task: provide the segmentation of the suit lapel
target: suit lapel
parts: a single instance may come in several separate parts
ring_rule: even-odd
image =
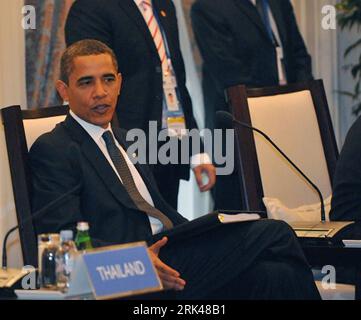
[[[64,124],[72,138],[75,141],[80,145],[82,152],[92,166],[94,170],[114,197],[127,207],[133,209],[137,209],[123,186],[107,160],[92,138],[88,134],[71,116],[68,116],[65,121]]]
[[[286,35],[285,33],[287,26],[284,25],[284,20],[282,16],[282,13],[280,8],[280,4],[279,0],[269,0],[269,5],[277,26],[278,32],[280,36],[282,44],[284,44],[285,43]]]
[[[267,33],[267,31],[261,18],[258,12],[256,7],[252,4],[251,0],[233,0],[236,6],[238,6],[242,11],[245,15],[247,15],[250,20],[258,27],[260,31],[269,42],[271,42],[271,41]],[[275,0],[278,1],[280,0]]]
[[[152,37],[149,31],[147,24],[146,24],[141,12],[139,10],[134,0],[118,0],[118,4],[122,9],[134,22],[134,23],[137,27],[145,39],[150,49],[153,53],[155,55],[159,58],[159,56],[155,45]]]

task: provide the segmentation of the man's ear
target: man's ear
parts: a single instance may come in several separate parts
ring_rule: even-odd
[[[69,100],[68,92],[68,88],[67,84],[60,80],[57,80],[56,83],[56,88],[59,94],[63,100],[68,102]]]

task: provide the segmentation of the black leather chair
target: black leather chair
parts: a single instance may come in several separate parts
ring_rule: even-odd
[[[1,114],[5,135],[13,192],[17,223],[20,225],[19,232],[23,261],[24,265],[30,265],[37,267],[38,263],[37,256],[37,241],[35,232],[32,221],[30,196],[31,188],[31,177],[28,162],[28,150],[36,139],[41,134],[51,130],[56,124],[64,119],[68,111],[68,106],[61,106],[45,108],[33,110],[21,110],[20,106],[12,106],[1,109]]]
[[[328,198],[326,209],[326,217],[330,208],[330,197],[332,193],[332,181],[338,156],[338,151],[324,88],[321,79],[284,86],[249,89],[242,85],[238,85],[227,89],[226,94],[230,110],[235,119],[262,130],[283,150],[314,183],[320,189],[324,199]],[[291,223],[301,216],[292,216],[306,207],[319,207],[306,218],[316,222],[320,222],[319,198],[316,192],[304,179],[276,150],[263,136],[244,127],[235,125],[236,145],[236,165],[241,186],[240,195],[247,210],[266,210],[267,203],[267,218],[281,219]],[[327,264],[338,266],[358,266],[360,271],[361,249],[346,249],[339,246],[323,247],[306,245],[303,250],[312,266],[323,266]],[[358,271],[356,290],[354,286],[350,286],[337,283],[337,290],[324,292],[318,282],[322,297],[330,299],[344,299],[361,298],[361,278]],[[288,210],[281,214],[281,210],[273,210],[269,203],[277,203],[278,199]]]

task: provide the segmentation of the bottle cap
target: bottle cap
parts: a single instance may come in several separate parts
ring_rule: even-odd
[[[61,242],[65,241],[69,241],[73,240],[73,231],[71,230],[62,230],[60,233],[60,238]]]
[[[88,222],[78,222],[77,225],[77,230],[80,231],[87,231],[89,230],[89,226]]]

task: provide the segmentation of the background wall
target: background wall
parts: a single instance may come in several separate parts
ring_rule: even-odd
[[[355,53],[345,60],[343,56],[345,49],[359,37],[358,32],[341,31],[339,27],[335,30],[324,30],[321,24],[324,16],[321,11],[324,6],[337,4],[338,0],[292,0],[300,29],[313,60],[313,69],[315,77],[323,79],[336,135],[339,147],[342,146],[345,136],[349,128],[355,119],[351,110],[352,102],[349,98],[339,94],[338,91],[352,89],[353,85],[353,81],[348,71],[344,70],[343,66],[350,61],[355,61],[356,55]]]
[[[24,107],[26,106],[25,83],[25,46],[24,31],[21,25],[23,16],[22,14],[23,0],[1,0],[0,3],[0,107],[10,105],[20,104]]]
[[[24,35],[21,23],[23,15],[21,11],[23,4],[23,0],[1,0],[0,3],[0,108],[5,106],[16,105],[26,106],[25,81],[25,54]],[[3,126],[1,121],[0,126],[0,216],[0,240],[1,242],[6,232],[17,224],[16,214],[14,204],[9,166],[7,155]],[[7,248],[8,258],[8,265],[11,267],[20,267],[23,265],[19,239],[17,231],[9,239]],[[2,254],[2,244],[0,247],[0,254]]]
[[[357,50],[353,51],[345,60],[344,55],[345,49],[352,43],[356,42],[356,39],[360,39],[360,32],[355,27],[350,33],[348,30],[338,32],[337,38],[338,42],[338,59],[337,63],[338,69],[338,91],[349,91],[353,92],[353,89],[355,84],[354,80],[351,75],[349,70],[345,70],[344,66],[348,64],[353,62],[353,63],[359,59],[359,51],[357,54]],[[355,120],[356,116],[352,114],[351,107],[355,103],[351,98],[344,95],[338,95],[339,109],[338,107],[339,115],[339,122],[338,133],[340,138],[340,142],[343,143],[347,132],[349,128]]]

